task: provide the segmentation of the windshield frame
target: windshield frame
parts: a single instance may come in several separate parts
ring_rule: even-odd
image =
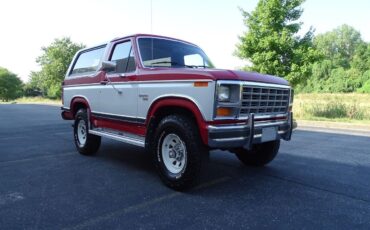
[[[204,56],[201,57],[207,62],[208,62],[209,66],[203,67],[203,66],[191,68],[190,69],[214,69],[215,67],[205,52],[198,46],[189,42],[172,38],[156,36],[137,36],[136,39],[137,51],[139,62],[142,68],[147,69],[167,68],[174,69],[174,67],[170,66],[171,67],[163,66],[148,66],[143,63],[142,56],[140,48],[139,39],[145,38],[149,39],[166,40],[174,42],[182,43],[189,46],[192,46],[200,50],[200,51]],[[179,68],[183,68],[189,69],[189,67],[185,66],[179,66],[181,67]],[[180,67],[175,67],[178,68]]]

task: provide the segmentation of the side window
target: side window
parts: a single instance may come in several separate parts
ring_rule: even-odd
[[[136,68],[133,50],[131,44],[131,42],[127,41],[129,42],[118,43],[120,44],[115,45],[111,59],[111,61],[113,61],[117,63],[117,67],[116,72],[119,73],[133,72]]]
[[[71,75],[76,75],[93,73],[97,70],[101,60],[104,53],[105,47],[101,47],[101,48],[90,50],[84,52],[79,55],[77,60],[75,63],[73,68],[71,72]]]

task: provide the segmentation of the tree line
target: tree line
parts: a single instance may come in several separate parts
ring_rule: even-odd
[[[0,100],[4,101],[8,101],[17,98],[22,95],[22,88],[23,84],[21,80],[17,76],[17,75],[11,72],[7,69],[0,67]]]
[[[48,47],[42,47],[42,54],[35,61],[40,65],[41,69],[40,71],[32,71],[29,76],[29,80],[27,83],[23,83],[17,75],[4,68],[0,67],[0,100],[5,101],[13,100],[22,96],[40,96],[55,99],[61,99],[61,84],[67,71],[69,65],[73,57],[77,51],[85,47],[85,45],[72,42],[70,38],[64,37],[65,38],[55,39]]]
[[[299,20],[303,12],[301,5],[305,0],[260,0],[255,10],[249,13],[241,9],[246,30],[239,38],[235,54],[242,59],[248,60],[251,64],[244,69],[284,77],[291,83],[297,92],[323,92],[332,93],[337,92],[342,93],[355,92],[370,93],[370,43],[363,41],[360,32],[348,25],[342,25],[329,32],[315,36],[313,27],[303,34],[300,32],[302,24]]]
[[[363,41],[360,32],[348,25],[342,25],[331,31],[315,36],[313,27],[303,34],[301,30],[302,23],[298,21],[303,12],[301,5],[305,0],[260,0],[254,10],[249,13],[240,8],[247,31],[239,37],[239,42],[236,46],[235,55],[242,59],[250,61],[250,65],[246,66],[244,70],[252,71],[284,77],[292,84],[297,92],[309,92],[346,93],[351,92],[370,93],[370,43]],[[41,67],[40,71],[30,73],[29,82],[25,84],[14,74],[8,70],[0,67],[0,100],[6,101],[14,99],[20,96],[42,96],[50,98],[61,98],[61,84],[70,63],[75,53],[86,45],[72,42],[70,38],[55,39],[53,43],[46,47],[42,47],[42,55],[35,60]]]

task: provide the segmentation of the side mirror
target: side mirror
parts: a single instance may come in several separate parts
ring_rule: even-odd
[[[102,70],[106,72],[111,72],[116,71],[117,64],[115,63],[117,62],[109,61],[103,61],[102,64],[101,70]]]

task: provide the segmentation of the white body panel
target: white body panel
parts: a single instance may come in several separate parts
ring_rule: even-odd
[[[213,119],[214,105],[215,85],[215,81],[207,81],[209,86],[203,87],[195,87],[193,82],[205,82],[205,80],[181,80],[177,81],[151,81],[114,83],[115,90],[110,83],[106,85],[96,84],[67,87],[64,87],[64,107],[69,108],[72,99],[76,97],[82,97],[86,99],[90,106],[91,112],[101,113],[119,116],[123,116],[135,118],[146,118],[151,105],[157,100],[164,98],[174,97],[187,99],[193,102],[198,108],[205,120],[209,121]],[[121,95],[118,91],[122,91]]]
[[[213,119],[214,101],[215,83],[212,81],[207,81],[209,86],[205,87],[194,87],[194,82],[198,80],[182,80],[177,81],[161,81],[148,83],[144,82],[139,84],[139,94],[141,97],[138,102],[138,117],[145,118],[151,105],[157,100],[162,98],[171,97],[185,98],[193,102],[197,106],[203,117],[203,119],[208,121]],[[147,96],[147,100],[143,99]]]
[[[89,104],[91,110],[95,110],[99,108],[99,91],[102,85],[98,84],[93,84],[89,85],[85,85],[68,87],[64,87],[63,94],[64,102],[63,106],[66,108],[70,109],[71,103],[74,98],[79,97],[84,98]]]
[[[99,98],[100,102],[98,108],[92,111],[94,112],[109,114],[137,118],[137,109],[138,93],[137,84],[123,83],[125,84],[114,84],[114,89],[110,83],[99,88]]]

